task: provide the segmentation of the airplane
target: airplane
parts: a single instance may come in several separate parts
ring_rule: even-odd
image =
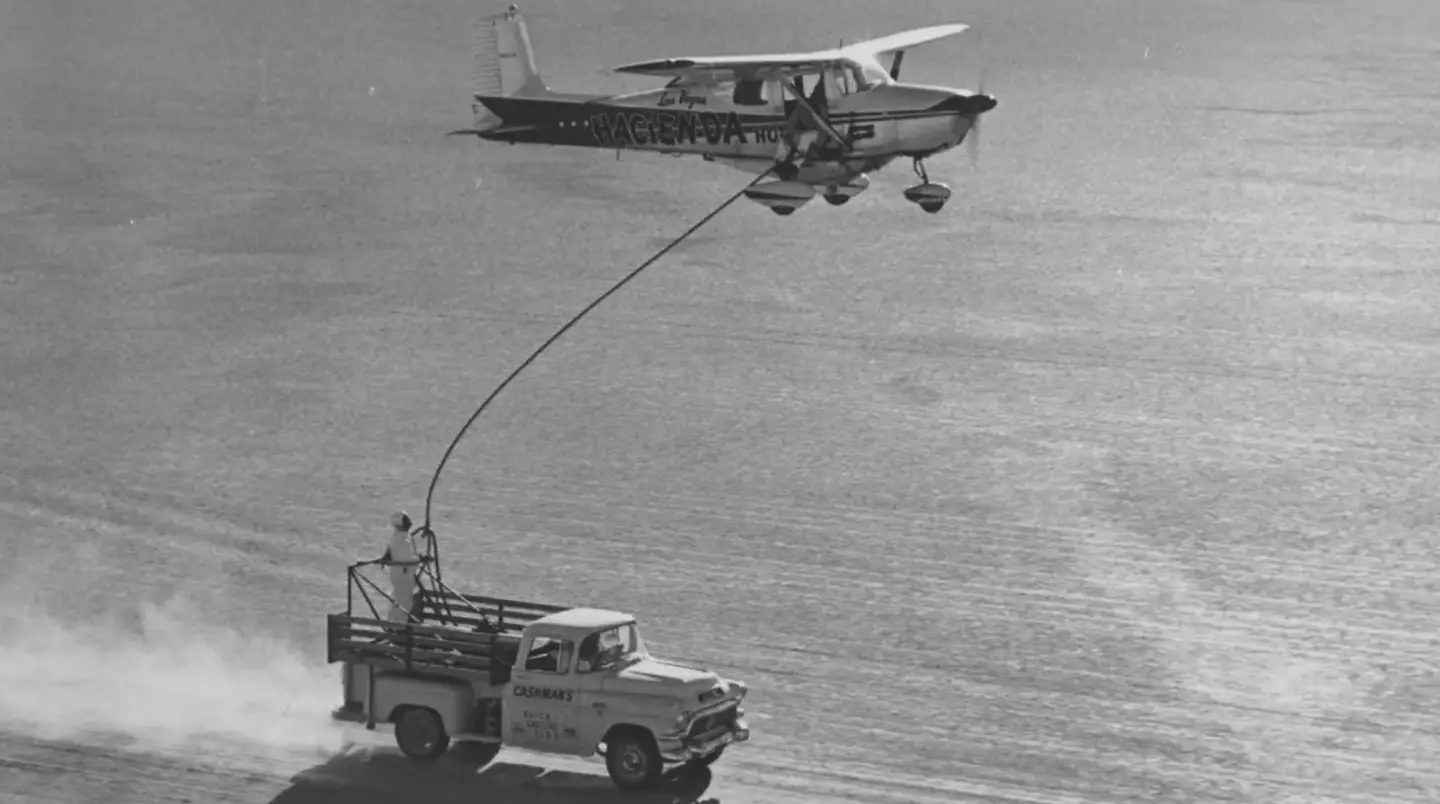
[[[745,190],[746,197],[788,216],[819,194],[831,205],[841,206],[870,186],[868,175],[901,158],[909,158],[921,183],[904,190],[904,197],[928,213],[938,213],[953,194],[946,184],[931,181],[922,161],[958,146],[970,134],[974,148],[980,116],[996,107],[996,98],[979,92],[898,82],[905,51],[968,29],[964,24],[933,25],[820,51],[784,54],[669,58],[621,65],[614,72],[670,79],[661,88],[608,96],[551,91],[537,69],[525,20],[514,4],[504,12],[482,18],[476,30],[472,128],[449,132],[497,142],[572,146],[698,156],[773,180],[757,182]],[[888,71],[879,61],[893,53]]]

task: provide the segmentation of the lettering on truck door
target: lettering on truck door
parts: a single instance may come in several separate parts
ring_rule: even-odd
[[[530,643],[521,662],[517,662],[503,707],[505,743],[548,753],[573,753],[578,749],[577,712],[582,704],[572,668],[575,652],[574,642],[537,635]]]

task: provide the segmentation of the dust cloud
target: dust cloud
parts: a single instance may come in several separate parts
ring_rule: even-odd
[[[244,743],[250,752],[291,757],[332,755],[346,747],[346,732],[328,716],[339,697],[339,678],[334,668],[305,657],[289,643],[197,620],[192,608],[180,597],[161,605],[144,603],[85,624],[59,621],[41,612],[33,604],[5,605],[0,610],[0,718],[6,731],[52,740],[120,739],[128,748],[168,753],[218,749],[225,744]]]

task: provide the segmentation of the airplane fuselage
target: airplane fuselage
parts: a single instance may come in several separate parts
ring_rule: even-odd
[[[769,168],[790,149],[786,127],[796,102],[738,104],[729,92],[702,85],[669,87],[616,96],[522,97],[479,96],[475,98],[504,122],[492,131],[476,132],[483,138],[496,141],[645,151],[700,156],[758,172]],[[965,105],[970,94],[943,88],[903,84],[888,84],[827,102],[826,117],[835,130],[849,139],[852,148],[834,158],[814,157],[802,161],[797,168],[816,182],[838,181],[901,156],[924,157],[955,147],[962,141],[974,118]]]

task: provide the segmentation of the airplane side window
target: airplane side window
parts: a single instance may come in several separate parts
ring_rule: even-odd
[[[736,84],[732,102],[738,105],[766,105],[768,101],[765,82],[761,80],[744,80]]]
[[[526,671],[562,674],[568,672],[570,660],[574,652],[573,642],[546,637],[535,637],[524,665]]]

